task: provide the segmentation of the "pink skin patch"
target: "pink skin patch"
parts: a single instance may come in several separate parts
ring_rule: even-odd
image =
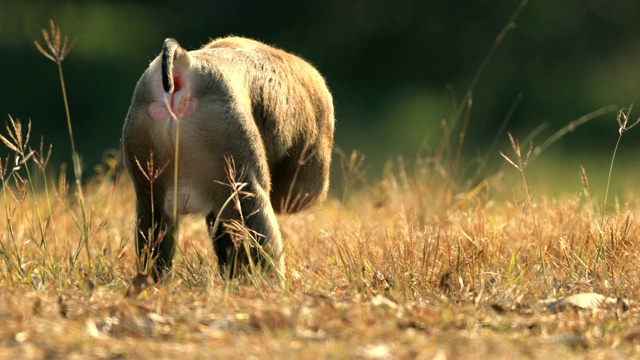
[[[151,117],[156,121],[159,122],[163,122],[169,118],[169,113],[166,108],[164,103],[156,101],[153,102],[148,105],[148,112]]]
[[[183,86],[182,79],[178,76],[174,76],[174,91],[171,93],[164,93],[164,97],[163,101],[153,101],[148,106],[148,114],[157,122],[163,122],[169,119],[183,120],[187,118],[195,112],[197,105],[197,99],[191,97],[183,92]]]

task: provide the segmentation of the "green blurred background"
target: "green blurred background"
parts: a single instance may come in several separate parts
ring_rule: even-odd
[[[56,66],[37,52],[32,41],[42,39],[40,31],[52,18],[70,38],[77,36],[77,44],[63,63],[77,147],[89,172],[107,150],[119,147],[120,131],[136,81],[160,49],[164,37],[174,37],[187,49],[196,49],[212,38],[233,34],[254,38],[296,53],[313,63],[324,75],[334,95],[337,121],[336,145],[346,153],[356,149],[365,154],[370,178],[380,177],[384,162],[400,155],[410,159],[437,146],[442,134],[442,121],[450,118],[456,100],[461,99],[483,59],[521,0],[471,1],[352,0],[244,1],[0,1],[0,63],[2,71],[0,114],[33,121],[33,139],[54,143],[54,163],[70,162],[69,142]],[[628,106],[640,96],[640,2],[624,0],[565,0],[561,1],[530,1],[500,46],[474,89],[468,135],[462,152],[470,164],[486,154],[516,97],[523,95],[506,129],[522,140],[543,124],[548,126],[533,139],[537,145],[571,121],[606,105]],[[618,134],[615,113],[609,113],[575,130],[550,147],[531,169],[533,179],[549,189],[580,189],[579,167],[582,163],[593,178],[607,180],[605,175]],[[633,188],[640,164],[635,160],[640,136],[640,127],[624,135],[615,176],[617,189]],[[498,151],[510,149],[505,131],[490,155],[493,164],[503,163]]]

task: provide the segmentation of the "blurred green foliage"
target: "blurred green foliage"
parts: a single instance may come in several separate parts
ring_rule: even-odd
[[[40,31],[52,18],[69,37],[79,37],[64,66],[77,146],[88,168],[98,163],[105,150],[119,147],[120,131],[136,81],[159,50],[165,37],[174,37],[187,49],[197,48],[212,38],[233,34],[252,37],[300,55],[320,68],[334,94],[337,119],[336,143],[345,153],[357,148],[366,155],[375,177],[385,160],[400,155],[411,157],[436,146],[442,133],[442,121],[448,118],[502,28],[521,0],[475,1],[379,0],[215,1],[0,1],[0,63],[2,71],[1,113],[33,122],[35,140],[44,134],[45,142],[54,143],[54,162],[69,162],[69,149],[56,66],[37,53],[32,41],[41,39]],[[543,123],[548,125],[538,142],[576,118],[606,105],[627,106],[637,100],[640,93],[640,2],[622,0],[569,0],[565,1],[531,1],[504,40],[474,90],[469,129],[463,154],[470,159],[483,155],[519,94],[523,97],[506,129],[522,139]],[[576,130],[554,145],[553,154],[587,160],[592,156],[611,153],[618,133],[613,113]],[[621,151],[637,149],[637,135],[631,131]],[[506,134],[501,135],[499,148],[509,149]]]

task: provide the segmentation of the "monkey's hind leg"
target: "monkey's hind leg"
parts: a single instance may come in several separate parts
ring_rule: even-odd
[[[250,195],[238,195],[241,211],[227,209],[222,211],[224,217],[218,224],[217,229],[212,229],[217,217],[214,211],[207,216],[210,233],[218,260],[220,272],[227,279],[233,278],[244,272],[253,273],[257,271],[265,272],[274,269],[278,278],[283,280],[284,274],[284,262],[282,254],[282,238],[275,215],[265,191],[257,185],[252,185],[247,191]]]
[[[136,247],[138,258],[140,262],[140,270],[144,273],[151,272],[154,281],[159,281],[171,268],[174,249],[173,222],[162,214],[158,215],[154,212],[149,211],[138,202],[138,228],[136,232]]]

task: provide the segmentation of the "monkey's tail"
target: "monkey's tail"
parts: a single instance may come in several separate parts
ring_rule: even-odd
[[[176,61],[176,57],[185,55],[186,60],[188,61],[188,53],[180,47],[179,43],[174,38],[167,38],[164,42],[162,52],[162,82],[165,93],[173,93],[175,89],[174,66],[174,62]]]

